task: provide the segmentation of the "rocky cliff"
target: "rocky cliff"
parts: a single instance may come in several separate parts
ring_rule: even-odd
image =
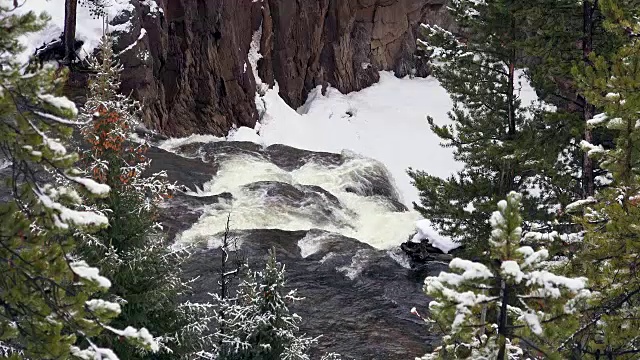
[[[343,92],[358,90],[377,82],[379,70],[394,70],[400,77],[414,71],[419,75],[426,73],[426,67],[414,57],[418,26],[422,22],[447,24],[443,12],[443,0],[200,0],[155,0],[131,0],[135,10],[113,20],[113,24],[132,22],[127,31],[119,34],[118,51],[122,51],[121,59],[126,69],[123,78],[123,90],[144,101],[144,117],[147,124],[163,133],[176,136],[197,133],[223,134],[233,126],[253,126],[258,119],[255,103],[256,82],[248,58],[254,32],[261,31],[260,52],[262,58],[258,63],[258,76],[267,84],[278,84],[282,98],[294,108],[303,104],[309,91],[316,86],[329,84]],[[156,4],[162,9],[153,11]]]

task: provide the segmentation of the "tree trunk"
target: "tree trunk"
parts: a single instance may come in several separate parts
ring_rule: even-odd
[[[507,360],[506,346],[507,332],[508,317],[507,313],[507,309],[509,293],[509,287],[503,279],[501,282],[502,297],[501,295],[501,305],[499,317],[498,322],[498,344],[499,350],[497,360]]]
[[[223,243],[221,247],[220,270],[220,283],[219,281],[220,290],[219,297],[224,301],[228,295],[228,291],[227,286],[228,282],[227,277],[231,276],[227,272],[227,265],[229,257],[228,254],[229,239],[230,233],[230,218],[231,214],[229,214],[227,220],[223,237]],[[219,327],[219,332],[224,335],[225,333],[225,324],[221,323]],[[220,319],[225,320],[225,315],[224,310],[220,310],[219,315]],[[223,343],[222,338],[219,339],[218,346],[222,349]]]
[[[592,3],[588,0],[583,0],[583,37],[582,46],[584,63],[588,66],[592,65],[589,57],[593,50],[593,15],[598,6],[598,0],[596,0]],[[594,195],[595,190],[594,181],[594,165],[593,160],[585,152],[583,160],[583,194],[585,198]],[[587,126],[586,122],[593,118],[595,110],[593,105],[589,104],[586,98],[583,97],[584,106],[583,107],[583,116],[585,128],[584,133],[584,140],[590,143],[593,141],[593,135],[591,129]]]
[[[507,98],[508,106],[508,133],[509,137],[515,136],[516,129],[515,118],[515,101],[514,90],[515,82],[515,65],[512,61],[509,65],[508,91],[508,100]]]
[[[63,41],[65,49],[65,54],[64,63],[68,65],[74,60],[76,56],[75,49],[76,27],[77,5],[77,0],[65,0],[65,17],[64,30]]]

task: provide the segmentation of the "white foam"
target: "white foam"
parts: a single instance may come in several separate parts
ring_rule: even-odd
[[[182,146],[195,143],[205,143],[223,141],[225,140],[225,138],[212,135],[191,134],[190,136],[181,138],[171,138],[160,142],[158,147],[164,150],[171,152],[175,152]]]
[[[318,252],[322,249],[322,244],[327,240],[330,235],[325,232],[319,234],[311,231],[306,234],[304,238],[298,241],[298,247],[300,248],[301,256],[305,258]]]
[[[407,269],[411,269],[411,265],[410,260],[406,253],[401,249],[398,247],[394,247],[396,248],[389,249],[386,254],[398,264],[404,268]]]
[[[387,249],[406,241],[414,231],[416,221],[421,217],[416,211],[394,212],[385,200],[379,197],[367,197],[347,192],[345,188],[350,187],[368,171],[376,170],[380,164],[370,159],[352,157],[340,166],[331,166],[309,163],[297,170],[288,172],[266,161],[253,157],[235,156],[221,163],[217,176],[203,186],[203,191],[197,195],[216,194],[227,192],[233,194],[234,199],[231,203],[206,207],[205,213],[198,222],[179,236],[177,240],[183,242],[206,241],[216,234],[224,231],[227,213],[231,213],[231,226],[234,230],[257,229],[278,229],[290,231],[318,229],[357,239],[379,249]],[[306,185],[320,186],[337,197],[344,208],[332,207],[333,222],[315,215],[322,204],[309,202],[296,207],[287,206],[273,197],[266,197],[264,192],[246,190],[243,186],[258,181],[277,181],[295,186]],[[324,205],[331,204],[328,200]]]
[[[364,270],[366,266],[369,261],[369,250],[358,250],[354,256],[352,257],[352,261],[350,265],[340,267],[336,268],[336,270],[345,274],[345,276],[351,280],[353,280],[360,275],[360,273]]]

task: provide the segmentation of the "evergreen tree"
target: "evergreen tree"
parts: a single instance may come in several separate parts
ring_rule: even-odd
[[[507,0],[488,1],[456,0],[451,3],[451,14],[461,28],[462,35],[458,36],[436,26],[423,25],[426,41],[421,41],[422,47],[433,55],[433,75],[451,95],[455,107],[449,114],[453,126],[438,126],[429,118],[432,129],[443,141],[444,146],[454,148],[454,158],[464,163],[464,168],[454,176],[444,180],[421,171],[408,170],[421,194],[421,204],[415,207],[443,233],[463,243],[468,253],[478,256],[488,249],[489,232],[488,215],[493,204],[511,191],[518,191],[524,194],[523,201],[528,220],[544,225],[553,218],[560,204],[572,201],[573,197],[566,194],[570,179],[558,172],[555,165],[561,150],[546,142],[547,133],[538,126],[540,113],[523,107],[519,98],[520,80],[519,69],[525,67],[527,58],[522,48],[530,30],[527,19],[528,7],[522,2]],[[540,151],[540,146],[544,146],[546,151]]]
[[[563,161],[573,175],[574,180],[568,189],[579,194],[582,198],[592,196],[597,188],[607,184],[607,180],[601,177],[605,172],[594,164],[591,158],[582,151],[578,145],[583,139],[591,143],[604,143],[609,141],[608,132],[586,126],[588,120],[593,118],[596,107],[588,101],[580,89],[576,87],[572,72],[574,65],[583,68],[592,66],[589,56],[594,50],[603,55],[613,53],[620,45],[620,37],[604,31],[605,16],[600,9],[598,0],[557,0],[538,0],[525,3],[528,9],[526,17],[531,30],[528,34],[525,44],[525,51],[531,58],[527,72],[539,96],[546,101],[558,106],[557,111],[544,114],[540,126],[546,128],[547,142],[565,147]]]
[[[166,173],[146,175],[150,162],[145,156],[148,145],[144,142],[132,142],[132,131],[137,122],[138,103],[119,93],[121,67],[113,55],[111,38],[104,36],[101,47],[101,59],[91,59],[91,67],[97,74],[89,86],[90,95],[85,105],[82,116],[86,123],[82,134],[91,147],[84,154],[87,171],[95,179],[111,186],[111,191],[107,197],[96,201],[92,205],[108,217],[110,226],[92,235],[83,236],[81,252],[83,257],[99,264],[104,273],[111,277],[114,283],[105,299],[122,304],[122,312],[114,324],[126,323],[146,327],[160,338],[161,352],[152,355],[137,351],[128,344],[105,338],[101,340],[121,353],[123,359],[162,358],[173,359],[180,358],[198,350],[196,335],[188,325],[196,314],[184,310],[180,298],[189,288],[181,278],[181,266],[187,255],[182,251],[171,250],[156,221],[158,206],[161,201],[170,196],[173,186],[166,181]]]
[[[6,161],[10,162],[10,177],[5,181],[10,193],[9,201],[0,204],[0,350],[3,354],[13,358],[50,359],[68,359],[74,357],[88,359],[107,357],[113,359],[117,358],[111,349],[98,347],[94,341],[105,329],[148,350],[157,350],[157,344],[146,329],[137,330],[131,327],[120,330],[106,324],[121,311],[118,304],[95,298],[94,294],[107,290],[112,284],[97,268],[89,266],[84,260],[73,256],[76,244],[70,232],[75,229],[94,230],[107,225],[108,219],[99,213],[75,209],[82,203],[81,195],[108,196],[109,187],[79,176],[79,170],[73,167],[78,155],[67,152],[65,145],[77,112],[74,104],[67,99],[55,95],[64,78],[56,77],[52,69],[37,70],[28,76],[21,75],[21,65],[14,60],[23,49],[17,38],[43,28],[47,19],[45,15],[36,16],[33,12],[17,16],[9,6],[0,4],[0,150]],[[47,182],[52,173],[67,180],[66,186],[57,186]]]
[[[528,357],[563,358],[554,348],[550,349],[543,340],[549,333],[546,328],[548,323],[558,320],[562,321],[562,326],[567,332],[578,326],[572,314],[592,295],[586,288],[586,278],[569,278],[557,275],[549,271],[546,261],[549,255],[546,249],[535,251],[530,246],[520,246],[522,232],[520,211],[521,205],[521,195],[511,191],[506,200],[498,202],[498,211],[493,213],[490,220],[492,228],[490,243],[491,247],[490,256],[492,261],[490,266],[457,258],[452,260],[449,265],[452,272],[442,272],[437,276],[425,278],[424,291],[434,299],[429,305],[432,320],[445,332],[444,344],[432,354],[427,355],[422,359],[524,359]],[[499,314],[495,323],[486,318],[486,311],[492,308]]]
[[[640,227],[640,210],[638,206],[640,195],[640,133],[638,126],[640,107],[640,25],[640,3],[636,1],[608,0],[601,2],[600,6],[607,19],[605,25],[612,36],[626,38],[626,42],[615,54],[599,55],[592,54],[589,58],[593,65],[585,69],[576,68],[575,72],[580,86],[588,100],[603,112],[589,121],[589,126],[605,128],[616,133],[615,148],[609,149],[583,141],[582,146],[589,155],[600,162],[601,166],[613,175],[613,183],[594,197],[575,203],[573,208],[585,208],[583,224],[587,230],[580,256],[572,261],[572,271],[589,276],[592,289],[600,294],[597,301],[588,312],[583,313],[581,328],[561,343],[560,350],[572,351],[580,356],[590,354],[618,359],[635,358],[639,355],[640,337],[637,330],[640,325],[640,284],[638,277],[638,269],[640,254]]]
[[[295,314],[291,314],[287,304],[300,300],[295,290],[287,291],[284,266],[276,261],[275,252],[271,250],[264,271],[249,273],[239,287],[236,296],[231,298],[223,298],[218,294],[213,294],[213,323],[217,325],[217,331],[210,336],[215,347],[212,351],[199,353],[202,359],[230,360],[309,360],[308,350],[318,340],[298,334],[298,328],[301,318]],[[323,359],[340,359],[337,354],[326,354]]]

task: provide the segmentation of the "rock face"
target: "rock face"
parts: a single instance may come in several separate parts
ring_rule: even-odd
[[[289,105],[295,108],[303,104],[309,91],[315,87],[331,85],[343,92],[359,90],[377,81],[379,70],[393,70],[401,77],[413,71],[424,76],[428,70],[414,55],[419,23],[426,22],[448,26],[442,7],[445,0],[261,0],[207,1],[155,0],[162,10],[153,12],[152,1],[131,0],[135,10],[114,20],[114,24],[132,21],[126,33],[120,33],[117,50],[124,52],[120,57],[125,67],[123,90],[144,101],[144,121],[155,129],[170,135],[184,135],[192,133],[212,133],[221,136],[234,125],[253,126],[258,118],[255,103],[256,81],[247,57],[254,33],[261,30],[260,52],[263,57],[257,65],[260,79],[271,85],[278,83],[281,95]]]

